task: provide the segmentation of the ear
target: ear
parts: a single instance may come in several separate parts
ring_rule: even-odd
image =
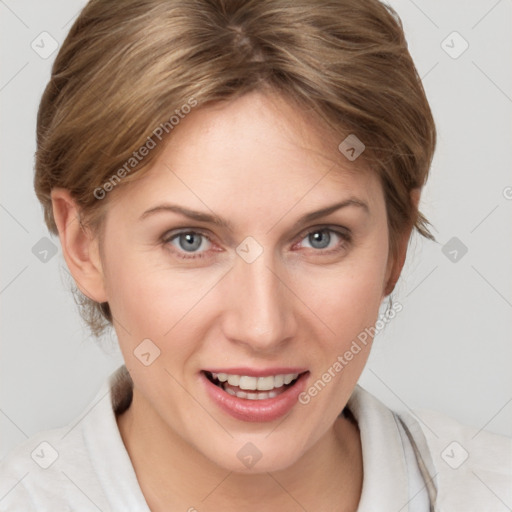
[[[74,279],[79,290],[87,297],[97,302],[107,302],[107,297],[104,282],[104,278],[99,251],[98,239],[86,228],[82,226],[80,219],[80,210],[68,190],[61,188],[53,188],[51,194],[54,219],[58,229],[63,255],[70,272]]]
[[[383,296],[385,297],[392,293],[400,276],[406,259],[407,249],[413,226],[411,225],[401,233],[399,240],[396,257],[392,259],[390,257],[390,264],[388,268],[387,278]],[[413,205],[416,211],[418,208],[421,193],[421,189],[416,188],[411,190],[410,194]]]

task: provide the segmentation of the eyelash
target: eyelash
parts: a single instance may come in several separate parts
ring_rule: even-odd
[[[344,227],[342,231],[329,226],[316,226],[299,235],[298,240],[293,246],[302,241],[311,234],[321,232],[327,232],[337,235],[341,240],[337,247],[329,249],[320,249],[308,248],[320,255],[330,255],[346,248],[352,241],[351,231]],[[172,246],[171,242],[176,239],[181,235],[189,234],[200,235],[208,240],[212,244],[214,243],[208,235],[199,229],[188,229],[177,232],[168,232],[161,238],[164,245],[172,247],[172,251],[179,259],[199,259],[207,257],[207,251],[187,253]]]

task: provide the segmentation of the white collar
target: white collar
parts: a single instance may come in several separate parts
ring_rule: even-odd
[[[376,510],[388,510],[404,512],[420,510],[429,510],[429,504],[423,478],[419,469],[412,446],[395,414],[375,397],[357,384],[348,402],[347,406],[357,421],[360,432],[363,458],[363,486],[359,506],[357,512],[372,512]]]

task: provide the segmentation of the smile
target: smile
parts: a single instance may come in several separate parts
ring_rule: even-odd
[[[282,393],[289,387],[293,385],[299,376],[298,373],[272,375],[263,377],[256,377],[245,375],[239,375],[222,373],[206,372],[207,378],[229,394],[238,398],[253,400],[262,400],[276,397]]]
[[[275,420],[290,412],[298,402],[298,396],[305,388],[310,372],[306,370],[297,368],[286,368],[262,371],[256,371],[249,369],[236,368],[229,373],[225,370],[210,371],[204,370],[199,373],[208,397],[223,412],[239,420],[253,422],[267,422]]]

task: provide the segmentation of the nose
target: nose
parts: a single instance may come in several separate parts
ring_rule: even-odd
[[[296,331],[296,319],[294,315],[293,295],[287,287],[283,269],[275,265],[272,256],[264,252],[254,262],[248,263],[241,258],[237,258],[223,285],[222,295],[223,307],[223,332],[226,337],[233,342],[248,345],[253,351],[262,352],[271,352],[293,337]]]

